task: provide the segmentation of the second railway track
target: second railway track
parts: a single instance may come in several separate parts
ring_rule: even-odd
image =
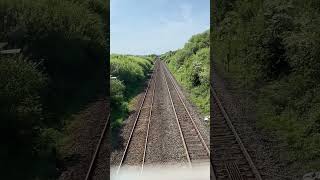
[[[211,120],[210,130],[211,146],[212,149],[211,160],[213,172],[211,174],[213,175],[213,179],[220,180],[263,180],[259,172],[255,166],[240,137],[237,133],[231,121],[215,91],[211,85],[211,92],[213,103],[211,103],[211,110],[213,110],[213,114]]]
[[[102,145],[103,141],[108,130],[107,128],[109,123],[110,123],[110,112],[109,115],[108,115],[103,129],[102,130],[101,134],[100,135],[98,143],[96,147],[93,155],[90,162],[89,168],[86,174],[85,180],[87,180],[92,179],[93,173],[95,169],[94,168],[95,162],[96,164],[98,154]]]

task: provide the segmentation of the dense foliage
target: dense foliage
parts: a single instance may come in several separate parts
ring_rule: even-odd
[[[46,79],[44,75],[37,70],[37,64],[29,62],[21,57],[16,56],[11,58],[5,57],[0,57],[0,103],[1,125],[1,137],[2,145],[0,150],[1,162],[1,168],[6,171],[12,171],[7,167],[15,166],[16,169],[19,169],[22,174],[27,173],[31,170],[27,164],[32,160],[31,152],[38,153],[38,149],[32,149],[34,148],[31,144],[35,137],[34,133],[42,122],[41,123],[42,107],[40,99],[41,92],[46,83]],[[23,157],[15,157],[18,159],[11,159],[9,158],[18,155]],[[17,163],[13,160],[19,160],[24,163]],[[37,138],[40,134],[36,134]]]
[[[8,48],[22,48],[21,56],[0,56],[0,106],[1,118],[2,138],[6,139],[1,148],[1,168],[8,174],[1,174],[6,179],[44,179],[55,178],[59,175],[56,170],[56,163],[59,151],[57,144],[63,133],[65,121],[71,114],[76,112],[95,96],[106,94],[106,71],[104,67],[107,63],[107,37],[106,30],[107,24],[108,2],[101,0],[1,0],[0,5],[0,42],[8,42]]]
[[[120,127],[124,119],[127,115],[129,109],[128,105],[133,97],[137,95],[142,89],[148,74],[152,68],[153,60],[153,56],[140,56],[124,55],[120,55],[113,54],[111,57],[110,66],[111,80],[110,84],[111,88],[110,94],[111,100],[111,108],[112,114],[111,118],[112,122],[111,125],[112,129]]]
[[[187,42],[183,48],[173,52],[171,51],[160,56],[167,63],[169,68],[179,82],[190,92],[190,96],[191,100],[195,103],[204,114],[208,115],[209,113],[210,103],[209,99],[210,95],[209,90],[209,70],[210,72],[209,43],[210,40],[209,35],[209,31],[205,32],[197,35],[195,35]]]
[[[320,165],[320,96],[319,92],[320,74],[319,50],[320,44],[320,10],[319,1],[311,0],[302,1],[296,0],[283,1],[277,0],[250,0],[244,1],[234,0],[218,4],[217,12],[212,14],[214,21],[212,29],[212,38],[213,54],[217,67],[234,80],[236,80],[239,87],[248,90],[257,100],[258,124],[260,128],[265,129],[278,137],[286,145],[283,153],[287,160],[300,164],[306,169],[317,169]]]

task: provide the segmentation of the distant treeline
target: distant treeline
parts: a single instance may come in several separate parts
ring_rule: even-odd
[[[58,175],[56,164],[60,157],[58,145],[64,135],[63,130],[69,115],[78,111],[96,96],[107,95],[106,67],[109,58],[107,49],[108,39],[108,2],[103,0],[0,0],[0,42],[9,42],[7,48],[22,48],[22,53],[18,55],[0,55],[0,116],[1,130],[0,167],[2,171],[1,178],[6,179],[56,179]]]
[[[210,89],[209,85],[210,77],[209,79],[210,65],[210,56],[209,51],[210,43],[209,30],[203,33],[192,36],[190,40],[185,44],[183,48],[176,51],[171,51],[161,55],[161,59],[162,59],[167,63],[169,68],[176,78],[181,84],[189,92],[191,100],[195,103],[204,114],[209,115],[210,105],[209,97],[210,97]]]
[[[314,0],[291,0],[287,1],[277,0],[232,0],[228,1],[216,1],[216,7],[212,11],[212,32],[213,59],[219,69],[236,81],[240,88],[248,90],[257,102],[257,110],[258,114],[257,123],[260,128],[267,130],[281,141],[284,145],[282,157],[295,165],[301,165],[299,170],[319,170],[320,164],[320,50],[320,1]]]

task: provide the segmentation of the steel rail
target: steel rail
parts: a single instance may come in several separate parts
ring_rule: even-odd
[[[182,132],[182,131],[179,120],[178,119],[176,111],[172,98],[167,81],[167,80],[163,71],[160,72],[163,72],[164,77],[163,77],[165,81],[168,93],[169,93],[170,100],[172,108],[174,112],[175,117],[179,130],[183,144],[185,151],[189,166],[190,167],[192,168],[192,165],[190,157],[187,146],[186,145],[186,144],[183,133]],[[162,71],[162,68],[161,69]]]
[[[255,166],[250,156],[242,142],[242,141],[235,129],[235,128],[232,123],[230,119],[221,102],[211,84],[210,86],[211,92],[219,107],[229,127],[233,133],[233,134],[235,137],[238,144],[239,145],[242,152],[249,164],[253,173],[255,176],[257,180],[262,180],[262,178],[259,172]]]
[[[153,82],[154,86],[152,96],[150,111],[149,112],[148,123],[145,141],[144,149],[143,158],[141,170],[140,174],[142,174],[144,167],[145,160],[147,147],[148,141],[149,132],[151,121],[152,112],[153,108],[154,98],[156,86],[156,79],[154,79]],[[158,71],[158,65],[156,70],[155,68],[155,78],[157,77],[156,74]]]
[[[141,111],[143,106],[148,92],[152,81],[153,81],[153,78],[155,73],[154,71],[151,77],[143,97],[143,99],[139,107],[138,113],[135,119],[134,124],[130,133],[130,135],[126,146],[122,157],[116,173],[117,174],[119,174],[120,169],[126,156],[132,137],[134,131],[137,123],[140,116]]]
[[[95,163],[97,155],[100,149],[102,142],[102,140],[105,134],[107,127],[107,126],[109,122],[110,116],[110,111],[105,124],[101,134],[97,145],[92,159],[90,163],[90,165],[86,175],[85,180],[88,180],[92,172],[93,164]]]

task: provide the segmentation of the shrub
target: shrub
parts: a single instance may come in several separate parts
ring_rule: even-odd
[[[111,79],[110,86],[111,87],[110,94],[111,101],[112,107],[119,105],[124,101],[124,94],[125,86],[120,80],[116,79]]]
[[[122,124],[123,120],[127,115],[129,110],[128,105],[133,97],[134,97],[141,92],[148,73],[152,67],[153,58],[150,57],[126,55],[122,55],[113,54],[111,55],[110,70],[111,76],[118,78],[116,79],[111,79],[111,93],[110,91],[111,98],[111,108],[112,112],[111,117],[111,125],[112,129],[119,128]]]
[[[126,84],[132,83],[143,80],[147,74],[147,70],[151,68],[151,62],[147,60],[142,58],[130,56],[113,55],[112,57],[111,55],[111,60],[110,65],[111,63],[110,71],[112,75],[116,76]]]
[[[23,48],[23,54],[33,61],[38,63],[42,58],[44,69],[48,77],[49,88],[44,96],[44,103],[45,109],[49,111],[46,120],[49,125],[62,126],[62,122],[58,123],[59,116],[75,111],[81,107],[92,96],[96,94],[105,92],[105,84],[100,82],[105,82],[105,69],[103,68],[107,62],[107,54],[106,50],[107,44],[104,21],[101,17],[100,11],[98,7],[102,8],[102,4],[96,5],[90,5],[90,1],[82,1],[80,2],[64,0],[36,0],[32,1],[16,0],[11,1],[10,0],[1,1],[0,12],[1,30],[0,39],[8,39],[10,46]]]
[[[32,172],[32,168],[34,165],[31,160],[39,151],[33,148],[35,147],[34,138],[40,136],[39,131],[38,131],[43,124],[43,115],[41,99],[40,97],[44,87],[46,86],[46,76],[38,70],[38,65],[29,61],[21,56],[15,56],[11,57],[0,57],[0,103],[1,125],[1,138],[3,145],[0,150],[1,162],[0,167],[5,171],[4,177],[8,176],[11,179],[27,177]],[[19,174],[15,172],[19,170]]]
[[[196,35],[192,36],[190,40],[186,43],[183,49],[178,50],[174,52],[168,52],[160,56],[168,65],[170,69],[176,77],[176,78],[190,93],[191,100],[196,104],[203,113],[209,113],[209,95],[209,70],[210,66],[209,51],[209,31],[204,31],[206,32]]]
[[[39,121],[41,113],[41,106],[40,95],[46,83],[46,77],[37,69],[38,65],[29,61],[25,59],[20,56],[16,56],[12,57],[0,57],[0,96],[1,110],[2,120],[8,122],[4,124],[15,122],[31,124]]]

